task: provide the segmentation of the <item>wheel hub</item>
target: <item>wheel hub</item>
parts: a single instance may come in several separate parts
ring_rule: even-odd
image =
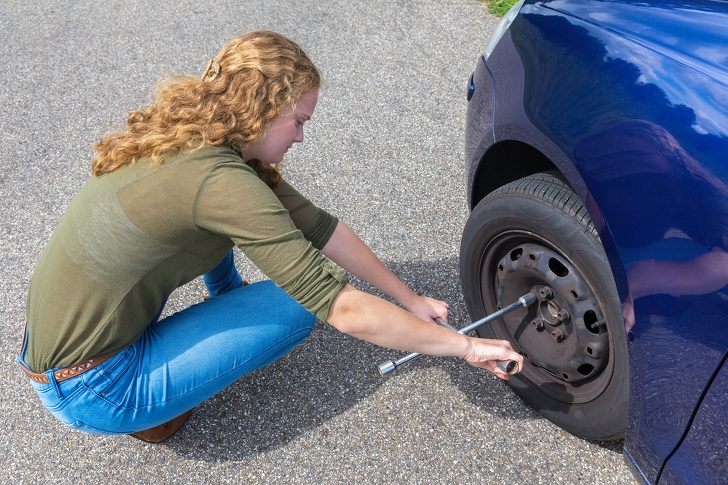
[[[542,298],[539,303],[538,309],[540,321],[553,327],[561,325],[564,321],[569,319],[570,316],[568,310],[562,308],[561,304],[557,299],[553,299],[553,294],[549,292],[552,295],[547,298]],[[551,289],[546,286],[545,288]],[[542,293],[540,290],[539,295]]]

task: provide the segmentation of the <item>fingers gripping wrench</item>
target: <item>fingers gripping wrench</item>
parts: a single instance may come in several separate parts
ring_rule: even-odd
[[[480,327],[517,309],[523,307],[527,307],[537,300],[533,292],[529,292],[520,297],[517,301],[483,318],[464,328],[459,330],[440,319],[437,320],[437,323],[458,333],[465,334]],[[381,375],[386,375],[396,370],[401,366],[418,358],[423,354],[417,353],[412,353],[395,361],[388,361],[379,365],[379,371]],[[518,370],[518,364],[514,361],[499,361],[497,363],[497,367],[509,374],[515,374]]]

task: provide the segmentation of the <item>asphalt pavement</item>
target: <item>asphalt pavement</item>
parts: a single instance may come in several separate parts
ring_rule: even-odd
[[[89,175],[91,145],[107,131],[121,127],[129,111],[148,102],[159,77],[175,73],[199,75],[210,57],[231,37],[251,29],[274,29],[298,41],[322,71],[325,82],[314,117],[307,125],[306,142],[292,149],[284,166],[285,178],[312,200],[347,222],[403,280],[416,290],[451,303],[451,322],[467,322],[458,275],[459,239],[468,214],[465,202],[464,133],[466,82],[496,21],[478,1],[231,1],[164,1],[9,2],[2,6],[0,54],[0,270],[2,274],[0,381],[0,483],[603,483],[628,483],[634,481],[622,459],[622,443],[593,443],[573,437],[539,416],[494,377],[454,359],[424,358],[393,377],[381,378],[376,371],[379,362],[401,355],[346,336],[321,323],[308,341],[275,364],[251,374],[196,409],[184,429],[161,445],[149,445],[127,436],[97,437],[68,429],[51,417],[14,365],[25,315],[25,297],[35,261],[73,195]],[[205,291],[199,279],[176,291],[167,306],[166,315],[199,301]],[[238,266],[250,280],[264,277],[238,252]]]

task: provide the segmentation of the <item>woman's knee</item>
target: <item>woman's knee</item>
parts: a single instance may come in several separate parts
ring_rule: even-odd
[[[308,329],[310,334],[316,323],[316,317],[304,307],[279,287],[275,285],[272,281],[268,280],[257,284],[261,285],[262,290],[269,293],[271,301],[275,301],[275,304],[282,313],[286,315],[286,319],[289,323],[293,324],[301,330]]]
[[[316,317],[304,307],[272,282],[268,281],[261,284],[269,285],[268,289],[271,293],[272,298],[276,300],[276,304],[287,317],[289,321],[294,322],[303,328],[308,328],[312,330],[316,323]]]
[[[297,306],[295,319],[299,322],[302,328],[306,328],[311,333],[317,321],[316,317],[302,306],[299,303]]]

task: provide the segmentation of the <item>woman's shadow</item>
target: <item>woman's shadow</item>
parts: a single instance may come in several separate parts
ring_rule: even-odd
[[[320,427],[376,392],[387,381],[376,371],[379,363],[406,355],[364,342],[340,333],[328,325],[319,323],[309,339],[280,360],[247,376],[195,409],[187,425],[163,445],[188,458],[208,461],[243,460],[259,453],[284,446],[301,435]],[[466,365],[457,359],[444,359],[425,357],[398,371],[404,373],[435,366],[446,372],[452,383],[468,400],[480,409],[501,419],[530,420],[540,419],[539,415],[516,396],[507,385],[485,371]],[[453,256],[435,261],[386,262],[392,271],[413,289],[429,296],[448,302],[450,306],[449,319],[461,327],[470,320],[462,296],[457,258]],[[364,282],[354,279],[351,283],[359,288],[383,296]],[[606,448],[621,452],[621,444],[605,444]]]

